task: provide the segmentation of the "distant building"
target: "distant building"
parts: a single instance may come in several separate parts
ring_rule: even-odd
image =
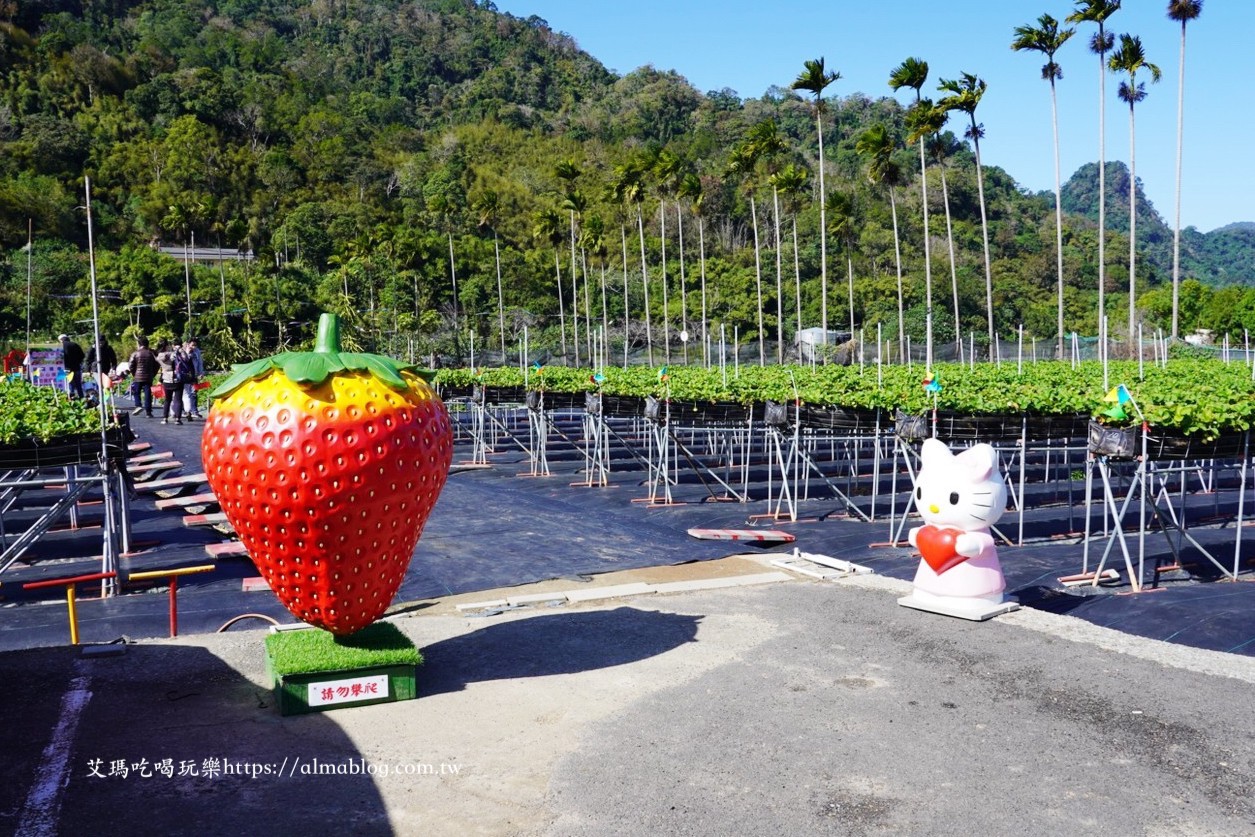
[[[1185,336],[1184,341],[1188,344],[1196,346],[1208,346],[1214,343],[1212,331],[1209,329],[1198,329],[1195,333]]]
[[[830,358],[835,352],[837,347],[851,340],[851,335],[849,331],[827,330],[817,327],[798,330],[795,337],[798,347],[800,359],[804,362],[823,359],[826,354]],[[817,348],[825,345],[830,348],[824,349]]]
[[[251,250],[247,251],[231,248],[203,247],[205,246],[188,247],[180,245],[166,246],[158,244],[156,248],[159,252],[181,261],[185,260],[200,264],[217,264],[226,262],[245,261],[254,261],[254,255]]]

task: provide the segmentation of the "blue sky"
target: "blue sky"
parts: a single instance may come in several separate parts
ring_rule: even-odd
[[[1062,21],[1076,7],[1073,2],[1010,0],[891,0],[887,2],[825,2],[715,0],[496,0],[498,9],[523,18],[536,14],[620,75],[645,65],[680,73],[701,92],[731,87],[743,98],[760,97],[771,85],[789,86],[807,59],[823,56],[828,69],[840,71],[842,79],[828,88],[828,95],[893,95],[886,82],[891,70],[909,56],[923,58],[931,67],[924,95],[934,94],[937,80],[974,72],[990,85],[976,115],[987,131],[982,144],[983,163],[1004,167],[1026,190],[1054,190],[1049,85],[1040,78],[1042,56],[1010,50],[1014,28],[1047,13]],[[1187,29],[1185,96],[1185,139],[1182,181],[1182,224],[1206,231],[1237,221],[1255,221],[1255,168],[1249,156],[1255,113],[1242,83],[1228,82],[1234,61],[1241,61],[1255,32],[1255,3],[1248,0],[1206,0],[1202,14]],[[1150,199],[1170,227],[1174,224],[1176,135],[1180,26],[1166,17],[1167,0],[1124,0],[1123,8],[1107,21],[1108,31],[1140,35],[1149,61],[1160,66],[1162,77],[1136,109],[1136,170]],[[1080,165],[1098,160],[1098,59],[1087,46],[1095,27],[1084,24],[1056,56],[1065,73],[1058,85],[1061,177],[1065,181]],[[1120,77],[1106,74],[1106,158],[1129,161],[1128,107],[1116,96]],[[953,116],[949,127],[961,135],[962,124]],[[897,97],[908,103],[914,92],[905,89]]]

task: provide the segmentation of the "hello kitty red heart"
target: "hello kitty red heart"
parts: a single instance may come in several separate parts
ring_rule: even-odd
[[[955,547],[960,530],[926,525],[917,532],[916,543],[925,561],[934,572],[940,575],[967,560],[967,557],[957,554]]]

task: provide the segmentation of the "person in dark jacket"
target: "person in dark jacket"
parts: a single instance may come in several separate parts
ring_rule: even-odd
[[[144,411],[149,418],[153,417],[151,387],[159,368],[159,364],[154,353],[149,346],[148,337],[140,336],[137,342],[137,348],[130,357],[129,362],[130,371],[133,379],[133,396],[136,406],[133,412],[134,416]]]
[[[60,334],[59,339],[62,346],[63,364],[71,398],[85,398],[82,376],[82,369],[85,356],[83,349],[66,334]]]
[[[103,374],[109,373],[116,368],[118,361],[117,354],[105,337],[101,335],[97,344],[88,350],[85,363],[88,371]]]

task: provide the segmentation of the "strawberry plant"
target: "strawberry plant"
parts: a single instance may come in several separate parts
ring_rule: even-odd
[[[919,414],[934,408],[933,396],[923,390],[923,367],[823,366],[817,367],[743,366],[738,373],[728,371],[726,385],[719,369],[671,366],[664,386],[657,369],[651,367],[605,368],[600,390],[609,395],[642,397],[667,395],[676,400],[700,402],[735,401],[746,405],[797,400],[817,406],[895,410]],[[1141,365],[1131,361],[1109,363],[1107,388],[1123,382],[1130,388],[1151,427],[1212,439],[1225,431],[1244,430],[1255,424],[1255,386],[1248,366],[1204,359],[1173,359],[1164,367],[1146,365],[1143,377]],[[941,409],[972,415],[1059,415],[1096,414],[1104,408],[1103,367],[1098,361],[1086,361],[1074,368],[1069,362],[1042,362],[1026,365],[1021,373],[1016,364],[980,364],[973,368],[960,364],[937,364],[934,369],[942,386],[934,405]],[[531,374],[528,385],[552,391],[592,390],[591,370],[547,366],[542,378]],[[506,368],[481,372],[495,386],[524,386],[523,372]],[[466,379],[467,370],[442,370],[436,380],[450,383]]]
[[[379,355],[340,352],[338,320],[332,314],[321,315],[314,351],[287,353],[259,360],[240,368],[212,392],[213,404],[202,436],[202,455],[208,481],[260,572],[284,604],[297,618],[342,636],[360,630],[382,616],[401,584],[418,538],[446,480],[452,456],[452,431],[447,411],[422,372]]]
[[[45,442],[57,437],[100,432],[101,424],[98,409],[81,400],[71,400],[54,388],[36,386],[21,380],[4,380],[0,385],[0,444],[17,444],[33,440]]]

